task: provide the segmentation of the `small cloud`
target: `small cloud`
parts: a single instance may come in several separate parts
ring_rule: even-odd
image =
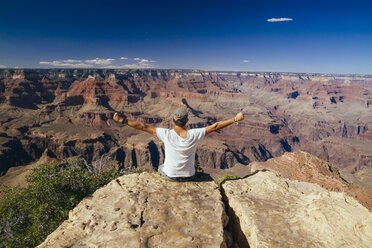
[[[121,60],[127,60],[129,58],[125,57],[120,57]]]
[[[84,61],[87,63],[88,63],[100,65],[108,65],[112,64],[113,61],[115,61],[115,59],[107,58],[109,59],[94,58],[96,59],[86,60]]]
[[[40,61],[39,63],[41,64],[54,66],[57,67],[66,67],[81,68],[85,68],[92,67],[94,66],[90,64],[80,63],[67,63],[60,61],[50,61],[52,62],[46,61]]]
[[[60,61],[50,61],[52,62],[46,61],[41,61],[38,63],[43,64],[57,66],[61,64],[64,64]]]
[[[113,69],[142,69],[157,68],[153,65],[149,64],[126,64],[124,65],[109,65],[104,67],[104,68]]]
[[[83,61],[81,60],[67,59],[68,60],[63,60],[63,62],[70,63],[79,63]]]
[[[148,63],[149,61],[150,60],[144,59],[143,59],[138,63]]]
[[[145,59],[141,59],[138,63],[142,64],[145,63],[153,63],[157,61]]]
[[[250,63],[252,61],[248,60],[242,60],[243,63]]]
[[[135,58],[132,59],[136,61],[136,63],[120,65],[108,65],[103,68],[121,69],[142,69],[151,68],[155,68],[157,67],[150,63],[154,63],[157,61],[147,59]]]
[[[279,22],[290,21],[294,20],[291,18],[271,18],[266,20],[269,22]]]
[[[6,66],[4,65],[0,65],[0,68],[6,68]]]

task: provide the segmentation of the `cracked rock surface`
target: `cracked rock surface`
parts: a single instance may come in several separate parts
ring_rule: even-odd
[[[223,230],[227,220],[220,192],[214,181],[194,182],[173,182],[165,181],[158,173],[145,173],[126,175],[114,180],[104,187],[96,191],[91,198],[86,198],[70,212],[69,219],[63,222],[39,247],[166,247],[226,247]]]
[[[236,219],[231,221],[239,224],[240,230],[244,235],[251,248],[262,247],[356,247],[371,247],[372,241],[372,214],[353,198],[341,193],[329,191],[315,184],[282,178],[269,171],[261,171],[244,179],[227,181],[222,185],[224,197],[228,199],[229,208],[235,213],[228,216],[234,215]]]
[[[70,212],[69,219],[63,222],[39,247],[152,247],[271,247],[348,247],[369,248],[372,243],[372,213],[353,198],[343,193],[329,191],[316,184],[283,178],[270,171],[259,171],[247,178],[227,181],[221,185],[221,192],[213,181],[184,182],[170,182],[165,180],[157,173],[146,173],[126,175],[114,180],[94,193],[92,197],[84,199],[77,207]]]

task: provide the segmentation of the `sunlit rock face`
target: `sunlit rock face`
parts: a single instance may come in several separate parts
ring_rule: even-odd
[[[217,185],[212,181],[190,182],[168,182],[156,173],[143,173],[123,176],[113,181],[104,187],[96,191],[92,197],[84,200],[69,214],[69,218],[38,247],[170,247],[227,247],[224,236],[224,227],[228,221]]]
[[[226,182],[222,185],[225,199],[227,197],[230,208],[229,216],[234,215],[235,222],[239,224],[240,229],[233,233],[238,240],[240,246],[253,248],[270,247],[342,247],[369,248],[372,242],[372,214],[354,199],[343,193],[331,192],[315,184],[281,178],[271,171],[261,172],[246,178]]]
[[[369,247],[372,241],[372,213],[351,197],[344,193],[329,191],[316,184],[287,179],[271,171],[259,171],[243,179],[230,180],[223,182],[220,188],[205,174],[192,182],[171,182],[164,179],[157,173],[146,173],[126,175],[114,180],[94,193],[92,197],[85,199],[69,213],[69,219],[63,222],[39,247],[186,247],[332,247]]]
[[[337,192],[344,192],[358,200],[364,206],[371,211],[372,209],[372,188],[365,188],[356,186],[345,179],[338,168],[327,162],[315,156],[305,152],[295,152],[293,153],[286,153],[279,157],[270,159],[265,162],[251,162],[250,167],[251,171],[262,170],[267,169],[275,172],[282,177],[295,180],[314,183],[326,189]]]

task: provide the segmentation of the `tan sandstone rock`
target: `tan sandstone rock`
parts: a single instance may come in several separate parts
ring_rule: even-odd
[[[91,198],[84,199],[77,207],[70,212],[69,219],[63,222],[58,229],[48,236],[46,240],[39,247],[142,247],[226,247],[223,228],[227,218],[217,185],[213,181],[195,182],[173,182],[165,181],[158,173],[145,173],[126,175],[114,180],[104,187],[96,191]]]
[[[245,234],[239,238],[241,246],[248,241],[251,248],[260,247],[328,247],[372,247],[372,214],[353,198],[341,193],[329,191],[315,184],[286,179],[277,176],[274,172],[262,171],[241,180],[226,181],[222,186],[229,203],[230,211],[234,211],[240,223],[240,230],[234,230],[235,239],[239,233]]]
[[[290,179],[313,183],[317,184],[328,190],[339,192],[344,192],[350,196],[354,197],[357,200],[364,206],[372,212],[372,188],[359,187],[347,182],[342,176],[339,169],[331,164],[311,154],[301,151],[290,153],[286,152],[282,156],[270,159],[264,162],[252,162],[250,165],[252,171],[268,169],[275,172],[282,177]]]

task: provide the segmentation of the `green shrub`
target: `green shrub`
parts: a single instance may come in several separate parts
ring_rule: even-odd
[[[200,173],[204,173],[204,171],[198,162],[195,161],[195,164],[196,172]]]
[[[50,163],[38,166],[26,177],[27,185],[24,189],[19,187],[5,189],[1,194],[0,207],[0,247],[34,247],[39,244],[67,218],[69,210],[73,209],[82,199],[92,194],[99,188],[105,185],[112,180],[124,173],[118,170],[117,166],[111,166],[94,173],[88,170],[87,165],[83,159],[76,158],[60,164]]]
[[[225,181],[225,180],[232,179],[237,179],[238,177],[236,174],[230,175],[227,173],[225,173],[225,174],[217,179],[217,181],[218,185],[219,185]]]

